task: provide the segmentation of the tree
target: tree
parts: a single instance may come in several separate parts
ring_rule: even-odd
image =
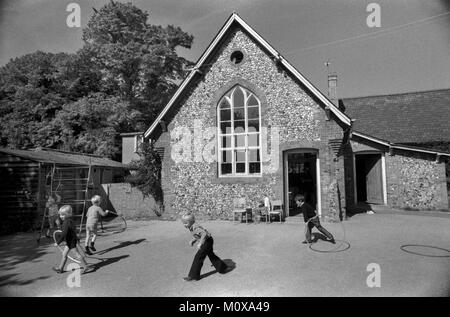
[[[118,95],[128,101],[132,107],[142,112],[141,123],[145,126],[149,125],[174,91],[179,81],[184,77],[186,67],[193,64],[176,53],[178,47],[190,48],[193,40],[192,36],[171,25],[164,27],[148,24],[148,13],[143,11],[129,3],[126,4],[112,1],[97,11],[96,9],[83,32],[83,39],[85,43],[85,47],[96,54],[96,61],[101,71],[104,86],[116,88]]]
[[[26,148],[36,146],[49,146],[49,140],[39,137],[39,130],[48,125],[54,118],[57,112],[67,100],[61,92],[65,90],[57,79],[58,73],[57,65],[64,62],[68,59],[68,55],[63,53],[55,54],[38,51],[12,60],[0,69],[0,133],[9,145],[18,148]]]
[[[131,130],[135,121],[142,114],[135,110],[130,110],[128,102],[122,100],[118,97],[113,96],[109,96],[103,93],[95,93],[71,103],[65,104],[62,110],[58,112],[52,125],[48,126],[53,135],[57,135],[61,143],[59,147],[71,151],[90,153],[112,158],[119,159],[120,149],[120,139],[117,131],[127,131]]]
[[[111,1],[93,14],[83,32],[84,46],[74,54],[60,53],[56,54],[39,51],[16,58],[0,68],[0,144],[16,148],[28,148],[40,146],[97,154],[112,158],[118,158],[120,151],[119,133],[146,129],[166,102],[184,75],[184,69],[192,63],[179,56],[176,51],[180,47],[190,48],[193,38],[178,27],[170,26],[164,27],[152,25],[148,21],[148,13],[143,11],[129,3],[125,4]]]

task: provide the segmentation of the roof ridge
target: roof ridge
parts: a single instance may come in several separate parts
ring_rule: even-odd
[[[441,91],[450,91],[450,88],[440,88],[442,89],[438,89],[424,90],[414,91],[398,93],[384,94],[374,95],[360,96],[356,97],[351,97],[339,98],[340,100],[344,100],[361,99],[378,97],[393,96],[400,96],[405,95],[429,93]]]
[[[57,149],[54,149],[42,147],[38,147],[32,150],[35,151],[40,151],[51,152],[55,152],[69,154],[77,155],[86,156],[92,157],[105,159],[104,157],[97,155],[85,153],[75,152]],[[110,158],[106,158],[107,159],[109,159]]]

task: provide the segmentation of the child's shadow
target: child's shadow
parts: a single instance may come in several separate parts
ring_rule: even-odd
[[[119,261],[125,258],[129,257],[129,255],[123,255],[121,256],[109,258],[101,259],[101,261],[95,264],[91,264],[92,269],[93,270],[88,273],[94,272],[103,267],[114,263]]]
[[[236,268],[236,264],[233,260],[229,259],[224,259],[223,262],[227,265],[227,269],[222,273],[220,274],[226,274],[232,271]],[[215,268],[214,270],[211,271],[201,275],[200,278],[201,279],[205,278],[218,272]]]
[[[102,255],[108,252],[122,248],[127,247],[131,245],[136,245],[146,240],[147,239],[140,239],[133,241],[129,241],[121,242],[117,245],[113,247],[100,251],[95,253],[95,255]]]

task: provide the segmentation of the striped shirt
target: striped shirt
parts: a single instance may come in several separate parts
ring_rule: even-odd
[[[197,241],[200,240],[203,235],[205,235],[205,239],[208,238],[212,237],[210,233],[205,229],[196,223],[194,223],[189,230],[190,230],[193,235],[193,236]]]

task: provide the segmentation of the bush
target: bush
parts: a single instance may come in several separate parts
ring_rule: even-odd
[[[142,142],[139,152],[140,160],[132,161],[129,166],[133,170],[132,174],[126,177],[126,182],[130,183],[132,187],[136,187],[143,193],[144,197],[152,196],[159,207],[159,210],[154,210],[157,215],[160,216],[163,209],[163,193],[161,185],[161,159],[159,155],[155,150],[153,142],[152,143]]]

